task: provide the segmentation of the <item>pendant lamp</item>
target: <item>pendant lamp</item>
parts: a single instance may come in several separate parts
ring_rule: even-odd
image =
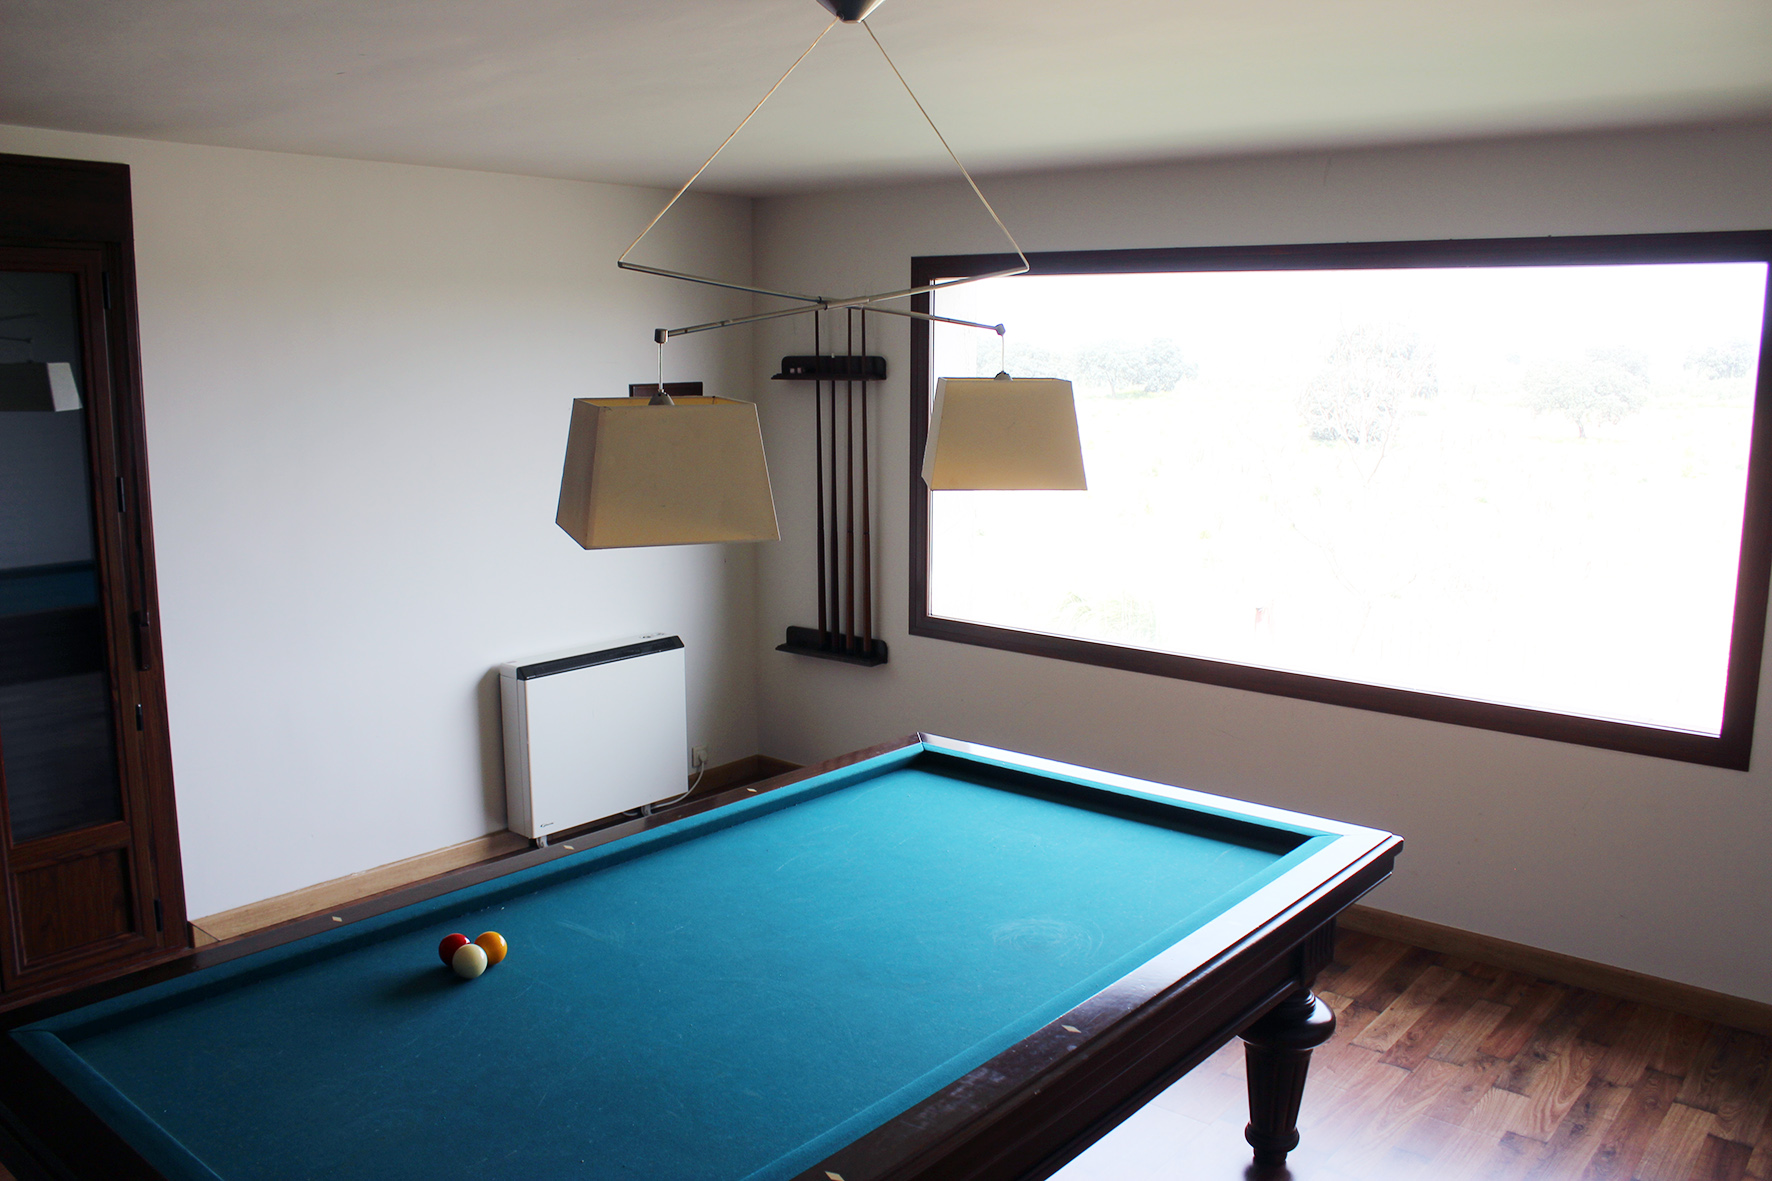
[[[682,397],[660,401],[628,398],[574,400],[556,523],[586,549],[776,540],[779,533],[755,404],[716,397]]]
[[[1083,490],[1087,489],[1071,381],[1053,378],[1011,378],[1001,371],[995,378],[939,378],[937,383],[922,471],[924,482],[933,490]]]

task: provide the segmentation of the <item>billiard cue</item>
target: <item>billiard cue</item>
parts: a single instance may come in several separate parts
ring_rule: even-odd
[[[869,431],[868,397],[869,385],[866,310],[865,306],[861,311],[861,363],[863,367],[861,417],[861,498],[862,544],[861,554],[862,638],[861,650],[863,655],[871,657],[873,648],[873,620],[871,556],[872,552],[871,531]]]
[[[847,651],[853,651],[855,646],[855,565],[854,542],[854,432],[853,377],[855,361],[853,344],[854,330],[854,309],[846,309],[845,406],[845,521],[844,540],[845,568],[844,579],[846,586],[844,617],[844,646]]]
[[[836,382],[834,376],[829,385],[831,414],[829,419],[830,489],[829,566],[830,572],[830,599],[829,616],[832,633],[831,646],[835,649],[837,637],[836,633],[841,621],[839,607],[841,588],[837,518],[838,505],[837,484],[838,475],[837,442]],[[822,367],[822,356],[816,363]]]
[[[817,570],[818,592],[818,624],[821,646],[829,647],[831,642],[827,609],[825,538],[825,514],[823,460],[824,453],[822,415],[823,398],[822,383],[817,376],[817,359],[821,348],[820,315],[815,313],[812,318],[814,323],[815,423],[815,436],[817,507]]]

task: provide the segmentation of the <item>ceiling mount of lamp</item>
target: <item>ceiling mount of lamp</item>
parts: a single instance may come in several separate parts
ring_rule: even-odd
[[[857,23],[863,20],[877,8],[883,0],[818,0],[821,6],[829,11],[844,23]]]

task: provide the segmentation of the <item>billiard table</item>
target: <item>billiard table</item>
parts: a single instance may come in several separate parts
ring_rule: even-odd
[[[1037,1178],[1047,1176],[1232,1037],[1246,1039],[1252,1100],[1248,1136],[1259,1162],[1280,1163],[1291,1146],[1311,1048],[1330,1035],[1334,1015],[1308,989],[1331,955],[1336,914],[1388,875],[1402,842],[1386,833],[921,734],[243,939],[9,1015],[0,1022],[0,1142],[28,1168],[92,1178],[474,1178],[720,1179],[724,1181]],[[505,935],[510,956],[474,981],[452,975],[435,950],[446,933]]]

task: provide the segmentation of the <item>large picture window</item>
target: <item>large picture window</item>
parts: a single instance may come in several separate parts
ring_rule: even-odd
[[[943,289],[920,305],[942,316],[1009,325],[1005,351],[994,334],[917,320],[913,338],[913,464],[921,458],[933,377],[1011,374],[1072,380],[1089,484],[1088,492],[934,492],[913,479],[911,633],[1262,691],[1743,769],[1747,766],[1765,620],[1768,565],[1766,358],[1769,233],[1034,254],[1030,274]],[[913,285],[990,269],[992,258],[917,258]]]

